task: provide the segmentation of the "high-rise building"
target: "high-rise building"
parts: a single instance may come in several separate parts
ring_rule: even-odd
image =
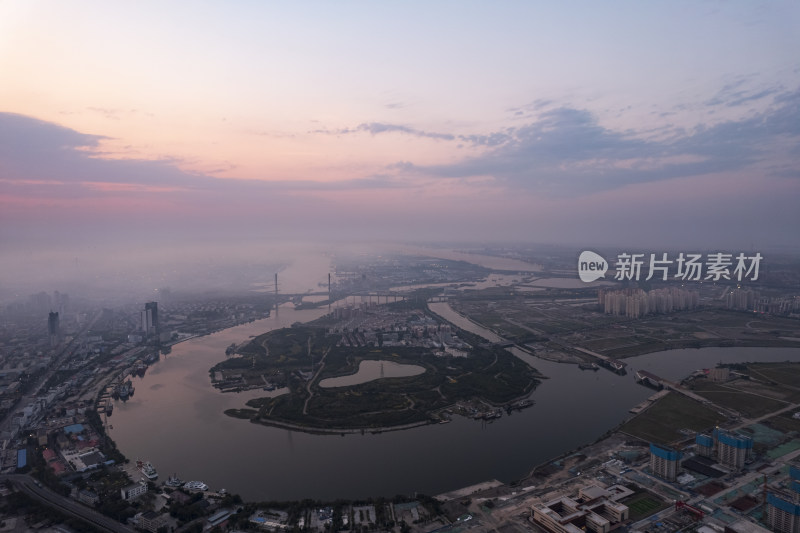
[[[59,313],[50,311],[48,318],[48,332],[51,346],[53,347],[57,345],[60,339],[60,326]]]
[[[800,469],[793,466],[789,468],[792,480],[789,486],[789,490],[782,490],[778,492],[770,492],[767,496],[766,518],[765,522],[770,526],[773,531],[784,533],[800,533]]]
[[[730,432],[718,428],[714,430],[713,435],[716,442],[717,456],[717,460],[721,463],[735,469],[740,469],[744,467],[746,459],[751,455],[753,446],[753,439],[747,436]]]
[[[158,310],[158,306],[157,302],[149,302],[145,304],[145,308],[142,312],[142,330],[147,337],[155,336],[157,339],[160,333]]]
[[[53,304],[55,309],[63,316],[68,309],[69,305],[69,295],[65,293],[61,293],[58,291],[54,291],[53,299]]]
[[[756,302],[760,299],[760,295],[758,292],[746,289],[737,288],[727,293],[725,299],[726,307],[730,309],[743,310],[751,310],[755,308]]]
[[[697,454],[704,457],[712,457],[713,455],[714,441],[712,437],[708,435],[702,434],[698,434],[695,441]]]
[[[630,288],[618,290],[607,290],[599,289],[598,294],[598,302],[606,314],[623,315],[632,318],[636,318],[655,313],[668,313],[680,310],[692,309],[699,306],[699,293],[675,287],[656,289],[647,292],[638,288]]]
[[[678,467],[678,463],[681,457],[681,452],[650,443],[650,449],[651,459],[650,463],[652,473],[655,475],[670,481],[674,481],[677,477]]]

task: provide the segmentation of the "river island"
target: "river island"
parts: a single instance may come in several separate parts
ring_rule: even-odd
[[[434,423],[447,423],[455,413],[481,420],[497,419],[504,410],[520,409],[533,404],[527,398],[542,377],[537,371],[500,346],[454,328],[414,302],[402,301],[386,305],[366,305],[354,310],[339,310],[314,322],[268,332],[228,351],[229,357],[212,368],[210,374],[214,386],[223,391],[262,389],[282,393],[249,400],[246,408],[226,410],[227,415],[263,424],[316,433],[378,432],[403,429]]]

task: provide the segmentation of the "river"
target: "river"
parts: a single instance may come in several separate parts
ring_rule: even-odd
[[[225,347],[266,331],[316,319],[328,309],[297,311],[286,305],[272,317],[181,343],[134,381],[135,394],[129,401],[116,403],[109,433],[129,460],[150,460],[159,471],[161,480],[176,472],[183,479],[201,479],[213,489],[226,488],[248,500],[274,500],[356,498],[423,492],[432,495],[490,479],[509,481],[525,476],[532,467],[548,459],[592,441],[628,416],[628,410],[654,393],[635,383],[631,374],[622,377],[607,371],[581,371],[574,365],[554,363],[518,353],[548,378],[532,394],[535,406],[488,424],[455,417],[452,423],[379,434],[337,436],[309,434],[253,424],[223,415],[225,409],[240,407],[250,398],[269,394],[261,390],[225,395],[210,386],[208,369],[224,358]],[[697,368],[712,367],[718,362],[800,360],[800,350],[789,348],[709,348],[653,353],[625,360],[631,369],[644,369],[668,379],[678,380]]]

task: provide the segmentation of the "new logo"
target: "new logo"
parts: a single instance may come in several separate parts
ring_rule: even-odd
[[[596,280],[602,278],[608,269],[608,263],[603,257],[596,253],[591,251],[583,251],[580,255],[578,261],[578,271],[580,279],[584,282],[591,282]]]

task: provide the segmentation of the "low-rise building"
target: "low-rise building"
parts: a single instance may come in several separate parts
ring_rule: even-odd
[[[121,489],[121,495],[122,499],[130,501],[147,492],[148,488],[147,484],[142,482],[129,485]]]
[[[231,515],[233,511],[226,509],[224,509],[219,511],[207,519],[207,528],[210,529],[219,526],[225,522]]]
[[[167,514],[160,514],[154,511],[149,511],[142,514],[139,518],[138,524],[139,528],[155,533],[163,526],[167,525]]]
[[[531,520],[539,526],[554,533],[582,533],[587,530],[599,533],[608,533],[629,517],[629,507],[609,499],[610,493],[601,487],[592,486],[580,490],[577,500],[566,496],[560,496],[545,503],[534,505],[531,510]]]
[[[99,497],[96,493],[92,491],[87,489],[83,489],[78,492],[78,500],[88,505],[95,506],[99,501]]]

